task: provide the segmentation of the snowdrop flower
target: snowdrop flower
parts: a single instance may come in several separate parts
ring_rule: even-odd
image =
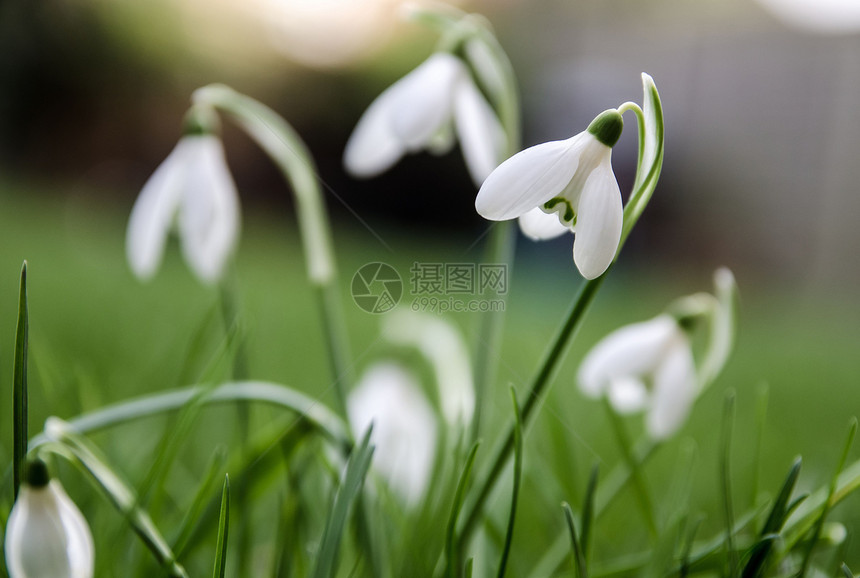
[[[854,33],[860,30],[860,4],[855,0],[758,0],[758,3],[789,25],[805,31],[827,34]]]
[[[621,235],[623,210],[619,187],[611,167],[611,150],[622,133],[623,121],[619,110],[611,109],[600,114],[585,131],[566,140],[547,142],[527,149],[508,159],[492,172],[480,188],[475,204],[478,213],[489,220],[505,220],[520,217],[520,226],[528,236],[537,239],[553,238],[566,230],[575,232],[573,259],[581,274],[590,280],[603,274],[615,258]]]
[[[608,335],[589,352],[579,369],[578,380],[581,390],[590,397],[606,396],[616,412],[624,414],[647,410],[646,429],[653,439],[664,439],[672,435],[682,425],[690,411],[699,389],[690,339],[677,320],[669,314],[663,314],[651,320],[626,326]]]
[[[6,527],[5,548],[6,561],[11,578],[89,578],[93,577],[94,549],[91,533],[84,517],[65,492],[59,481],[51,479],[45,463],[40,458],[29,462],[26,477],[11,513]]]
[[[344,155],[344,163],[347,170],[356,177],[373,177],[387,170],[406,154],[426,149],[436,150],[440,141],[454,144],[447,136],[453,122],[470,175],[478,186],[497,165],[506,146],[505,133],[495,112],[476,86],[468,67],[461,59],[447,52],[437,52],[406,76],[384,91],[370,106],[360,119],[347,143]]]
[[[409,506],[414,506],[421,500],[427,488],[435,455],[437,435],[437,425],[434,412],[413,375],[395,363],[386,362],[374,365],[365,372],[355,389],[351,392],[347,401],[349,421],[354,432],[359,435],[373,423],[371,441],[376,447],[373,465],[388,482],[393,491]]]
[[[415,347],[430,363],[435,374],[442,413],[447,423],[453,427],[468,426],[472,419],[476,403],[472,369],[467,348],[462,336],[455,326],[448,322],[432,315],[407,311],[395,312],[383,321],[383,335],[391,342],[399,345]]]
[[[698,395],[717,378],[728,360],[735,339],[737,290],[733,274],[725,267],[714,272],[714,294],[698,293],[676,299],[664,313],[648,321],[625,326],[604,338],[587,354],[580,367],[578,378],[580,389],[589,397],[606,396],[614,411],[623,414],[646,410],[646,430],[653,439],[664,439],[675,433],[685,421]],[[699,355],[694,359],[690,335],[702,321],[707,324],[707,334]]]
[[[237,243],[239,228],[239,207],[236,187],[228,170],[221,141],[208,127],[208,123],[201,122],[192,115],[200,112],[192,110],[188,129],[177,145],[145,184],[132,210],[127,232],[127,256],[132,270],[141,280],[151,278],[160,264],[168,235],[176,219],[184,257],[195,274],[206,284],[219,281],[227,262]]]

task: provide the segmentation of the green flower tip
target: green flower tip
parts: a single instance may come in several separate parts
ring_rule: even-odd
[[[216,112],[209,106],[195,105],[190,108],[183,119],[183,135],[188,136],[199,136],[219,133],[220,125]]]
[[[50,480],[50,476],[47,465],[41,458],[35,458],[28,461],[25,470],[25,481],[28,486],[35,488],[42,488],[48,485]]]
[[[621,135],[623,128],[623,121],[621,113],[616,109],[610,109],[603,112],[596,117],[587,128],[588,132],[595,136],[598,141],[611,148],[616,144]]]

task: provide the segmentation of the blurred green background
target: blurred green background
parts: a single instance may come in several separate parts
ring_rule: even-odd
[[[734,355],[722,377],[699,401],[688,425],[646,470],[658,504],[666,504],[681,447],[696,446],[694,508],[708,513],[703,536],[720,531],[716,454],[724,389],[736,389],[738,413],[734,459],[738,511],[750,506],[749,484],[758,469],[763,487],[776,490],[795,455],[804,455],[801,490],[824,484],[837,460],[849,419],[860,409],[860,309],[857,304],[860,197],[860,118],[855,103],[860,85],[860,36],[854,31],[813,31],[790,26],[751,0],[690,2],[598,0],[536,2],[510,0],[459,4],[488,15],[522,82],[525,145],[572,135],[604,108],[640,98],[639,71],[651,73],[663,97],[667,139],[663,177],[653,200],[597,301],[526,441],[527,491],[523,494],[521,554],[511,572],[521,576],[541,553],[542,531],[555,535],[563,526],[557,503],[580,497],[592,462],[608,470],[619,459],[598,404],[580,397],[573,382],[578,362],[590,346],[618,325],[650,318],[677,296],[711,288],[711,271],[724,264],[735,272],[741,292],[740,333]],[[281,112],[306,139],[329,188],[343,295],[353,346],[360,367],[386,352],[376,341],[380,319],[355,308],[347,292],[352,273],[369,261],[391,262],[405,278],[412,263],[479,261],[484,222],[473,212],[474,191],[457,150],[440,158],[422,154],[405,159],[387,175],[365,182],[352,181],[339,165],[343,146],[358,116],[380,91],[422,61],[433,50],[434,34],[398,19],[396,1],[121,2],[114,0],[6,0],[0,8],[0,312],[1,459],[11,460],[11,361],[21,261],[30,261],[31,353],[31,431],[36,434],[47,415],[66,417],[138,394],[179,386],[200,376],[206,361],[189,361],[190,342],[205,323],[212,328],[203,349],[213,356],[218,344],[217,292],[198,285],[171,244],[159,275],[146,285],[134,280],[124,260],[124,227],[132,202],[147,177],[174,146],[191,90],[208,82],[226,82]],[[288,384],[333,403],[319,322],[305,278],[290,197],[275,170],[246,137],[226,125],[224,144],[243,202],[243,233],[235,270],[253,377]],[[523,389],[579,284],[567,238],[539,245],[521,238],[510,291],[498,390],[484,400],[489,436],[510,414],[505,382]],[[95,438],[133,480],[147,470],[145,458],[161,434],[151,423],[132,439],[102,434]],[[221,413],[207,413],[176,476],[193,478],[216,444],[236,438]],[[645,545],[643,529],[630,526],[632,501],[615,506],[597,528],[602,539],[633,552]],[[762,460],[753,464],[754,405],[763,385],[769,386],[770,403]],[[635,145],[630,122],[613,159],[623,192],[632,184]],[[852,496],[833,516],[860,532],[860,499]],[[473,341],[480,313],[446,315]],[[850,532],[845,561],[860,567],[859,539]],[[72,493],[84,507],[99,500],[81,490]]]

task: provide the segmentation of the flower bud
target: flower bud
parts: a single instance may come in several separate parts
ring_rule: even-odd
[[[37,458],[28,463],[21,489],[7,523],[5,541],[5,555],[10,578],[92,578],[94,565],[94,550],[92,537],[85,518],[65,492],[60,482],[51,479],[45,462]]]

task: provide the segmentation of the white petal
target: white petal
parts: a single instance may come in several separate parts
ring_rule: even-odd
[[[393,343],[417,348],[429,361],[435,373],[442,413],[448,423],[453,427],[468,425],[471,421],[476,403],[472,369],[470,361],[468,348],[461,334],[453,324],[432,315],[407,311],[395,312],[383,320],[383,335]]]
[[[702,359],[700,373],[700,387],[707,387],[719,375],[728,359],[735,341],[736,324],[737,286],[732,272],[726,268],[719,268],[714,275],[716,306],[710,316],[710,333],[707,347]]]
[[[161,261],[166,241],[181,198],[183,178],[189,152],[189,148],[193,148],[186,139],[181,139],[168,156],[159,166],[146,182],[132,208],[126,238],[127,257],[131,268],[135,275],[142,279],[148,279],[155,273]]]
[[[349,419],[355,435],[362,435],[373,422],[372,443],[376,446],[373,465],[385,477],[393,491],[400,496],[407,505],[413,506],[420,502],[428,485],[435,456],[437,427],[435,415],[415,379],[410,373],[394,363],[379,363],[366,370],[357,386],[350,394],[347,402]]]
[[[501,93],[505,90],[505,73],[503,69],[504,65],[498,59],[487,43],[481,38],[476,36],[465,43],[464,48],[465,57],[471,65],[483,87],[490,96]]]
[[[608,390],[608,400],[616,412],[620,414],[628,414],[640,411],[647,406],[649,399],[648,391],[643,381],[634,377],[628,376],[613,379],[610,383]]]
[[[418,67],[391,87],[391,127],[394,135],[411,151],[421,150],[445,122],[451,118],[455,85],[467,74],[465,66],[458,58],[448,53],[435,53]]]
[[[9,518],[6,529],[5,547],[6,561],[11,578],[43,577],[88,578],[93,577],[94,553],[92,536],[83,516],[55,479],[43,488],[32,488],[24,484]]]
[[[387,170],[402,157],[406,149],[405,145],[394,135],[390,119],[392,108],[392,102],[398,99],[391,86],[379,96],[363,114],[346,144],[344,155],[344,164],[347,171],[355,177],[368,178],[378,175]]]
[[[655,373],[651,407],[646,419],[646,427],[650,435],[655,439],[664,439],[675,433],[685,421],[696,398],[698,388],[696,378],[694,359],[689,341],[683,333],[679,333],[670,346]]]
[[[620,239],[623,217],[623,210],[619,187],[612,171],[609,154],[604,161],[595,168],[585,182],[576,210],[576,236],[574,241],[573,258],[581,274],[587,279],[593,279],[604,273],[614,259]]]
[[[475,203],[477,212],[485,218],[492,220],[505,220],[518,217],[558,195],[568,186],[579,164],[579,155],[587,143],[588,133],[581,133],[565,141],[552,141],[531,147],[506,160],[489,175],[479,191]]]
[[[537,207],[520,216],[518,220],[521,231],[528,237],[534,240],[548,240],[559,236],[567,232],[571,232],[571,229],[562,224],[555,213],[549,214]]]
[[[479,187],[501,161],[506,139],[503,127],[492,108],[469,78],[464,78],[457,86],[455,94],[455,121],[460,143],[466,163],[473,181]]]
[[[584,359],[578,373],[578,383],[583,393],[591,397],[598,397],[604,393],[611,381],[622,378],[650,374],[660,362],[667,347],[680,331],[675,320],[667,315],[661,315],[651,320],[625,326],[609,334],[594,346]]]
[[[226,263],[236,246],[239,229],[239,207],[237,190],[227,167],[221,140],[212,135],[187,137],[193,144],[193,154],[189,155],[186,177],[183,187],[182,204],[180,215],[180,229],[183,253],[193,271],[203,282],[214,282],[219,280]]]

